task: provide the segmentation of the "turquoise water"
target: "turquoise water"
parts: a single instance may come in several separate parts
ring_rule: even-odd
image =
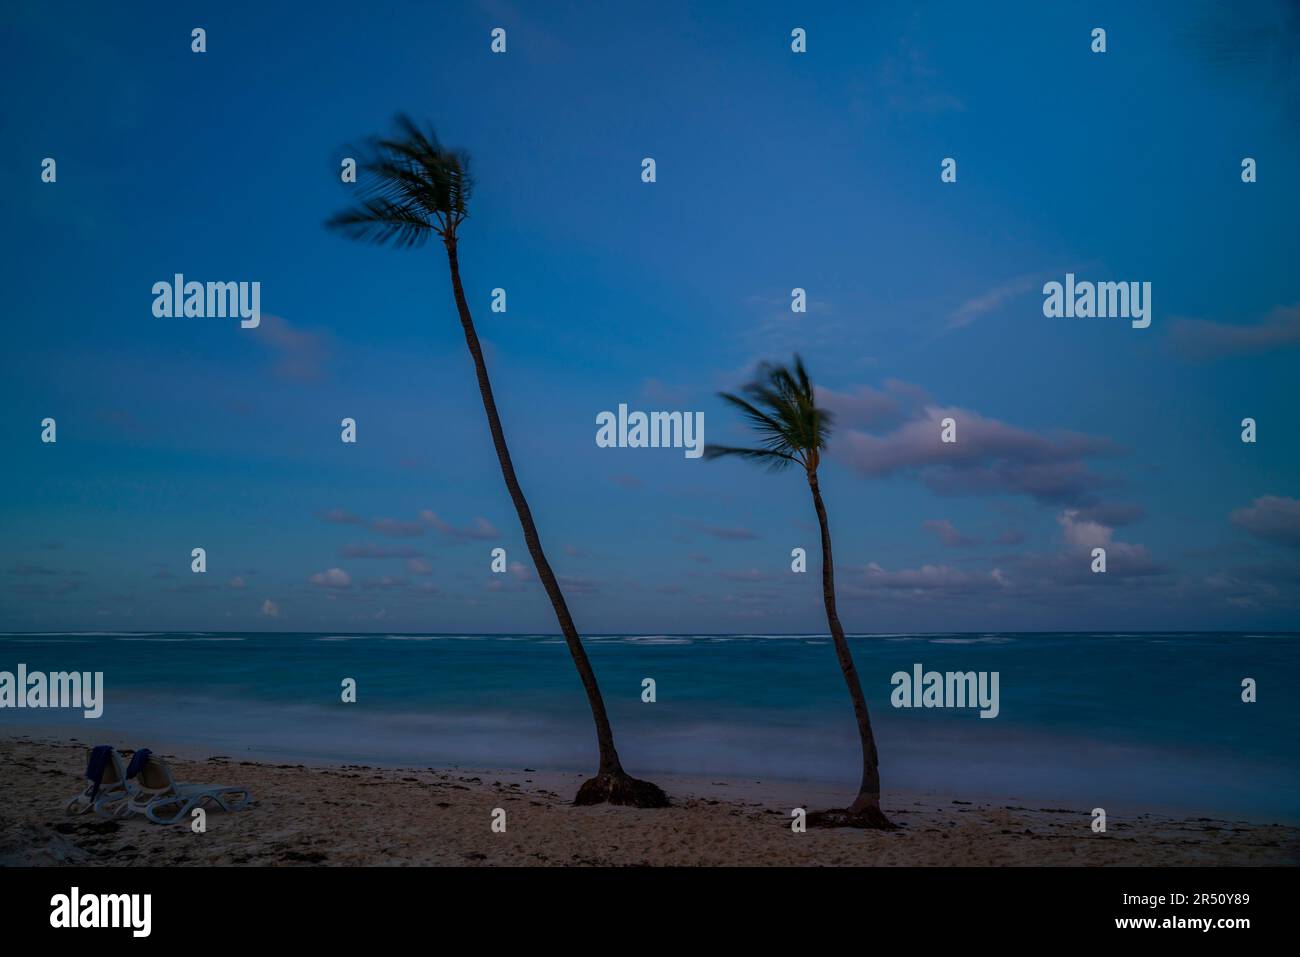
[[[1300,678],[1300,634],[1026,634],[856,635],[850,640],[875,722],[885,789],[932,790],[959,798],[985,796],[1057,799],[1075,806],[1181,810],[1195,815],[1300,821],[1300,712],[1293,698]],[[591,770],[596,748],[585,698],[562,639],[546,635],[338,634],[173,633],[0,635],[0,669],[104,671],[105,711],[96,722],[69,711],[0,709],[0,727],[9,732],[58,726],[86,742],[110,731],[124,748],[197,746],[229,756],[272,756],[375,764]],[[586,638],[626,765],[635,773],[856,784],[858,755],[852,712],[828,637],[812,635],[617,635]],[[896,709],[890,705],[891,675],[920,663],[927,671],[998,671],[1000,715],[982,720],[975,709]],[[357,680],[358,703],[340,702],[342,679]],[[1258,702],[1241,702],[1241,679],[1258,681]],[[642,703],[642,679],[656,679],[657,702]]]

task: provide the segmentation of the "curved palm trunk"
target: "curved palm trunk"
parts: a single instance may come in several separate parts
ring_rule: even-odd
[[[455,300],[466,341],[474,362],[480,393],[503,477],[518,516],[527,546],[541,582],[547,594],[586,692],[596,727],[599,750],[599,769],[596,777],[583,784],[575,803],[586,804],[608,802],[646,807],[668,806],[667,796],[654,785],[631,778],[622,768],[597,680],[560,588],[543,550],[531,512],[517,479],[498,414],[481,347],[464,294],[459,273],[456,238],[450,235],[445,240]]]
[[[853,659],[837,614],[831,542],[827,516],[815,471],[809,471],[808,479],[820,528],[822,555],[823,594],[827,619],[839,663],[853,704],[861,742],[863,766],[859,792],[843,819],[833,812],[826,816],[829,823],[864,824],[869,827],[888,828],[893,826],[880,809],[880,784],[877,749],[866,703]]]

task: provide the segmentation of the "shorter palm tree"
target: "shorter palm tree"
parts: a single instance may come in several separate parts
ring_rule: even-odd
[[[818,479],[821,452],[826,447],[832,425],[832,413],[817,407],[814,390],[800,357],[795,356],[793,370],[777,364],[761,364],[754,381],[743,387],[741,395],[720,392],[720,397],[741,412],[742,416],[761,439],[761,447],[750,448],[710,445],[705,448],[705,458],[737,456],[778,471],[797,463],[805,470],[820,528],[823,594],[827,621],[843,676],[852,700],[862,748],[862,775],[858,795],[850,807],[809,814],[807,823],[814,825],[893,829],[893,825],[880,809],[880,782],[877,750],[867,707],[856,668],[837,613],[830,531]]]

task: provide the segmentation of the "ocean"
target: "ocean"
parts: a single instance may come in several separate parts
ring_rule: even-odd
[[[959,799],[993,797],[1066,802],[1069,807],[1172,811],[1196,817],[1231,817],[1268,822],[1300,823],[1300,712],[1293,698],[1300,679],[1300,635],[1242,633],[859,634],[850,640],[876,729],[884,789],[933,792]],[[586,700],[562,639],[554,635],[193,633],[0,634],[0,671],[103,671],[104,716],[86,721],[79,711],[0,708],[0,731],[7,734],[50,732],[130,748],[189,748],[240,759],[282,759],[398,766],[594,770],[597,752]],[[593,635],[585,638],[608,707],[625,767],[651,779],[657,773],[723,780],[795,780],[856,786],[860,757],[851,707],[829,638],[816,635]],[[999,673],[998,717],[981,719],[977,708],[894,708],[892,674],[925,670]],[[340,700],[345,677],[357,681],[357,703]],[[1258,701],[1242,702],[1242,679],[1256,680]],[[655,679],[656,702],[642,702],[644,678]]]

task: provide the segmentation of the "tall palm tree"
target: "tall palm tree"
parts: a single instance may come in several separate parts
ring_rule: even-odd
[[[530,509],[518,482],[495,403],[485,361],[461,283],[458,260],[458,231],[468,214],[468,202],[472,187],[467,154],[442,147],[432,129],[421,129],[409,117],[399,115],[395,137],[371,139],[359,162],[359,204],[334,216],[326,225],[354,239],[416,248],[437,235],[445,246],[456,307],[477,375],[478,386],[503,478],[517,513],[531,558],[549,599],[586,692],[597,730],[600,763],[596,776],[582,783],[574,802],[579,805],[607,803],[662,808],[670,801],[657,785],[630,777],[622,768],[597,680],[560,588],[544,552]]]
[[[837,613],[830,531],[818,479],[821,451],[826,447],[832,425],[832,413],[817,407],[814,389],[800,358],[795,355],[793,371],[783,365],[761,364],[754,381],[743,387],[741,395],[720,392],[720,397],[738,410],[761,440],[761,447],[750,448],[710,445],[705,448],[705,458],[737,456],[778,471],[796,463],[804,469],[819,523],[821,539],[823,596],[827,621],[843,676],[853,703],[862,748],[862,775],[858,795],[848,808],[809,814],[809,825],[850,826],[885,829],[894,827],[880,809],[880,783],[877,750],[867,707],[856,668]]]

